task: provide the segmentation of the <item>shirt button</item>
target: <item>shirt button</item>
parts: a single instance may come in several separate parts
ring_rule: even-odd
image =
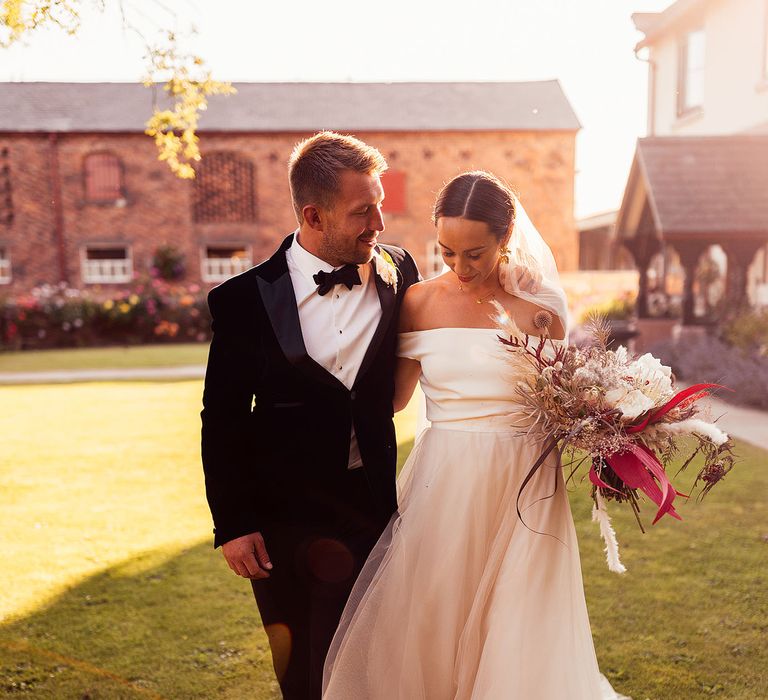
[[[341,330],[339,330],[339,334],[342,334],[344,332]]]

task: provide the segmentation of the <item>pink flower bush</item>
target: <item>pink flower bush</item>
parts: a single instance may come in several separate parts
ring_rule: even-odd
[[[0,349],[27,349],[169,342],[206,342],[210,337],[210,322],[204,290],[198,285],[176,284],[157,279],[148,280],[136,279],[127,287],[95,287],[85,290],[71,288],[64,284],[39,286],[22,296],[0,298]]]

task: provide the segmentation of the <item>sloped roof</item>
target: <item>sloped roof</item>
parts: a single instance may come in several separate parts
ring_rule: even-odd
[[[344,131],[578,130],[581,125],[557,80],[532,82],[418,83],[234,83],[238,93],[230,97],[213,96],[200,121],[200,131],[303,132],[327,128]],[[162,90],[153,91],[134,83],[0,83],[0,132],[109,132],[142,131],[152,108],[153,92],[163,98]]]
[[[652,13],[640,12],[632,14],[632,19],[638,31],[644,32],[645,36],[635,47],[635,52],[653,43],[662,34],[682,20],[703,10],[709,0],[678,0],[661,12]]]
[[[651,137],[638,140],[633,168],[643,180],[658,233],[669,238],[718,236],[722,238],[733,237],[768,236],[768,135],[739,134],[724,136],[694,137]],[[625,204],[630,199],[625,192]]]
[[[578,231],[584,231],[611,226],[615,225],[618,213],[615,209],[596,213],[576,220],[576,227]]]

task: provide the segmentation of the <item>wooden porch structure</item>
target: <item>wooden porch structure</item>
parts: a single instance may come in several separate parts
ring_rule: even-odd
[[[720,245],[727,255],[726,298],[728,308],[739,308],[747,303],[747,272],[757,252],[768,243],[768,135],[739,135],[726,136],[645,138],[639,139],[616,225],[616,237],[632,254],[639,273],[638,317],[649,317],[648,291],[648,272],[653,256],[670,246],[677,252],[685,273],[683,291],[682,322],[685,326],[701,322],[694,315],[694,285],[696,269],[701,255],[712,245]]]

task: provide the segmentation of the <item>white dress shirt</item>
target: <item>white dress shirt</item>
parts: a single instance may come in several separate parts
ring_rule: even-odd
[[[337,269],[306,250],[300,245],[297,231],[291,246],[286,252],[286,260],[296,299],[304,344],[310,357],[347,387],[351,389],[379,322],[382,314],[374,277],[374,272],[370,264],[358,265],[358,271],[362,284],[353,286],[351,290],[343,285],[337,285],[324,296],[319,296],[313,276],[319,271],[330,272]],[[348,468],[352,469],[363,466],[353,426],[351,438]]]

